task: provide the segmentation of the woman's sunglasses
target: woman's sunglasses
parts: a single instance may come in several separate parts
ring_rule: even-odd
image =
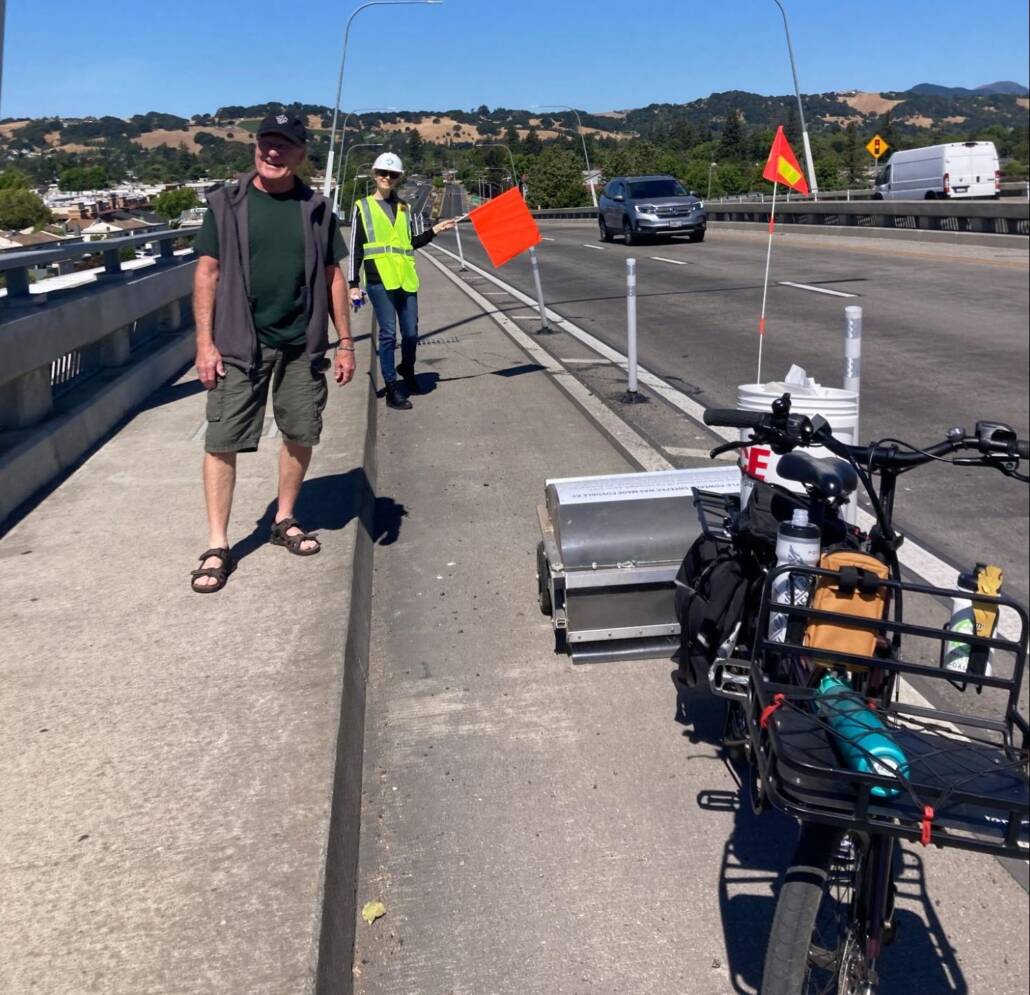
[[[390,178],[395,180],[400,178],[402,173],[384,170],[374,170],[374,175],[378,177]]]

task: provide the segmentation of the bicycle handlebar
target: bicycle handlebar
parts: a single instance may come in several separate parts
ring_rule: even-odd
[[[963,465],[993,465],[1014,476],[1015,466],[1001,466],[999,459],[1030,459],[1030,442],[1017,439],[1013,430],[1002,422],[978,421],[973,437],[960,428],[950,429],[945,441],[920,449],[901,451],[893,444],[862,446],[849,445],[835,438],[828,422],[820,416],[809,417],[790,414],[789,392],[773,402],[771,412],[754,412],[714,408],[706,409],[703,418],[705,425],[752,430],[751,443],[765,443],[781,455],[796,448],[812,445],[825,447],[838,456],[872,471],[890,469],[901,471],[962,450],[976,450],[981,459],[961,459]],[[718,448],[717,452],[747,444],[730,442]]]
[[[721,409],[711,408],[704,411],[703,420],[706,425],[713,426],[736,428],[758,428],[762,423],[764,419],[768,417],[765,413],[740,411],[735,409]]]

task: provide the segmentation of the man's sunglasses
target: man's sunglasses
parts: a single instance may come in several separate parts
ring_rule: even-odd
[[[387,177],[391,179],[400,179],[402,173],[384,170],[374,170],[374,175],[378,177]]]

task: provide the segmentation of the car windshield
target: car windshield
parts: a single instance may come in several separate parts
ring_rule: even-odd
[[[688,196],[687,191],[679,182],[671,178],[666,179],[655,179],[628,183],[629,197],[633,199]]]

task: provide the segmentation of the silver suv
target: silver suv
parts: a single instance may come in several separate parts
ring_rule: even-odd
[[[598,204],[599,233],[602,241],[609,242],[616,234],[622,234],[628,246],[647,236],[687,234],[692,242],[702,242],[706,234],[707,220],[703,202],[693,193],[685,189],[674,177],[667,175],[614,177],[605,187]]]

